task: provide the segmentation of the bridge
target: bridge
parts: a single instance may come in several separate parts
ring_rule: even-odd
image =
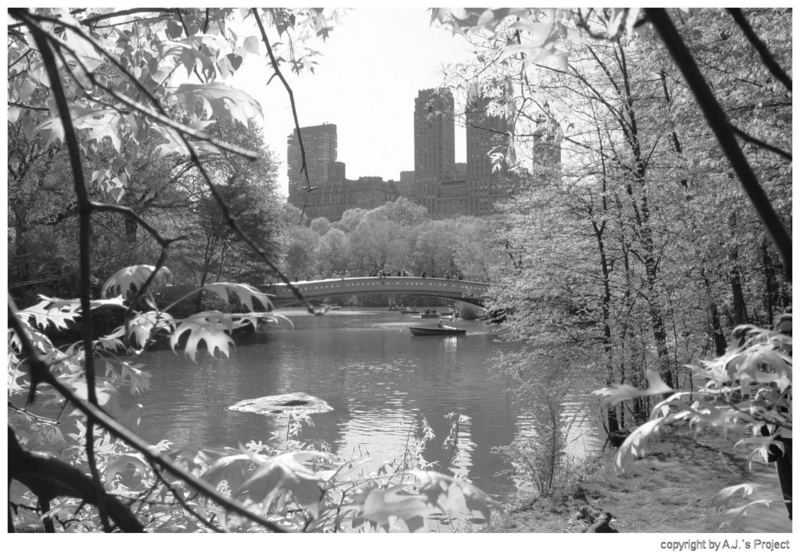
[[[354,277],[307,281],[297,281],[292,283],[308,301],[319,300],[331,296],[369,294],[407,294],[431,296],[465,302],[482,306],[490,286],[488,283],[440,278],[386,276],[388,277]],[[275,306],[285,306],[299,303],[295,295],[285,283],[264,285],[261,290],[274,296],[272,300]]]

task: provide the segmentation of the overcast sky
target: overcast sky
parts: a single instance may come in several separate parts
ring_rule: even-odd
[[[299,76],[287,71],[283,72],[294,92],[301,127],[327,122],[336,124],[338,135],[338,159],[346,164],[348,178],[353,179],[362,176],[380,176],[386,179],[399,179],[400,170],[413,170],[413,119],[414,101],[418,90],[441,85],[443,63],[466,60],[470,56],[466,41],[441,28],[431,27],[429,11],[422,7],[399,8],[353,8],[334,29],[327,41],[321,44],[322,55],[314,74],[306,73]],[[266,89],[262,62],[251,55],[239,71],[234,86],[241,87],[261,101],[264,110],[266,142],[280,158],[279,182],[286,191],[286,137],[293,129],[289,99],[278,78]],[[456,129],[456,161],[465,161],[464,132]]]

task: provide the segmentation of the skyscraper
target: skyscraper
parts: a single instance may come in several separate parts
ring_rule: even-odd
[[[414,124],[415,156],[415,176],[442,176],[453,171],[455,164],[454,100],[451,91],[445,88],[420,90],[415,101]]]
[[[337,129],[335,124],[324,124],[315,126],[301,127],[300,131],[306,156],[308,175],[312,188],[323,187],[328,183],[331,177],[329,173],[331,166],[337,159]],[[302,170],[302,157],[299,142],[295,131],[287,137],[287,158],[289,189],[289,202],[301,208],[304,204],[303,199],[308,191],[305,176]]]
[[[436,213],[436,201],[443,176],[454,173],[455,164],[454,98],[448,88],[420,90],[415,100],[414,121],[414,157],[415,201],[426,207],[431,214]]]
[[[467,100],[466,123],[467,157],[466,188],[469,199],[469,213],[476,215],[485,215],[494,211],[493,204],[506,193],[502,188],[502,181],[506,175],[504,159],[508,145],[508,123],[505,117],[497,115],[490,115],[487,111],[491,100],[480,93],[476,85],[470,92]]]

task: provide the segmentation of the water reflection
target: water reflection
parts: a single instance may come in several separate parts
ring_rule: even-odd
[[[221,447],[280,438],[288,426],[285,419],[231,411],[226,408],[243,399],[301,391],[322,398],[335,409],[328,413],[311,415],[315,426],[302,429],[300,440],[325,442],[342,458],[370,456],[371,460],[364,464],[367,471],[402,456],[409,444],[409,432],[416,430],[420,414],[425,416],[435,437],[421,444],[423,459],[445,466],[445,471],[463,475],[491,494],[505,495],[516,488],[513,479],[497,474],[510,466],[493,448],[530,433],[534,420],[512,404],[506,392],[506,380],[491,373],[489,360],[510,346],[495,341],[480,322],[458,322],[458,326],[469,330],[467,336],[439,338],[412,337],[407,328],[411,323],[399,314],[382,311],[334,312],[318,319],[299,312],[292,316],[296,328],[278,328],[261,335],[238,339],[229,359],[199,358],[199,365],[169,351],[145,353],[142,363],[153,373],[152,388],[141,400],[145,407],[142,425],[143,436],[154,443],[165,437],[188,447]],[[442,446],[453,424],[446,416],[454,411],[469,418],[459,425],[455,452]],[[580,398],[564,400],[564,417],[582,412]],[[589,421],[584,421],[574,432],[593,439],[595,430]]]

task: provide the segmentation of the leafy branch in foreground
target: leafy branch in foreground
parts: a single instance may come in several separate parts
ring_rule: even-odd
[[[674,392],[655,406],[648,421],[637,428],[627,437],[619,449],[615,460],[618,468],[624,472],[634,459],[646,456],[648,441],[661,432],[670,430],[670,425],[684,424],[697,431],[713,431],[733,440],[735,448],[741,446],[749,449],[749,460],[766,463],[786,456],[791,466],[785,441],[791,442],[792,418],[792,337],[786,333],[743,324],[734,330],[734,337],[739,343],[722,356],[692,366],[692,370],[706,383],[696,391]],[[662,389],[652,390],[653,384],[646,390],[634,390],[623,384],[596,391],[606,405],[656,393],[667,393]],[[716,500],[718,506],[723,506],[739,495],[751,495],[756,490],[743,484],[721,490]],[[744,514],[751,505],[764,503],[763,499],[732,509],[729,516]],[[783,477],[779,476],[787,505],[791,505],[791,491],[786,492]],[[780,320],[783,326],[791,327],[791,315],[783,315]]]

